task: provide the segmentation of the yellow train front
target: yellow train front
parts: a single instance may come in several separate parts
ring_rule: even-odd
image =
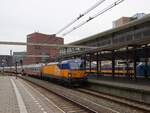
[[[82,62],[80,61],[82,60],[77,60],[78,59],[74,60],[67,60],[57,63],[59,62],[51,63],[50,63],[42,67],[41,68],[41,77],[44,78],[63,81],[70,83],[79,83],[85,81],[86,81],[86,75],[85,70],[84,70],[80,67]]]

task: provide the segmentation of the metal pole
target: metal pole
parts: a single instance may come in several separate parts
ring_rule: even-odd
[[[102,62],[101,58],[99,61],[99,66],[100,70],[98,71],[100,71],[100,75],[101,75],[102,69],[101,63],[102,65],[101,61]],[[99,56],[101,56],[101,52],[100,51]]]
[[[147,45],[145,45],[145,67],[144,74],[145,78],[148,78],[148,57],[147,53],[148,53]]]
[[[17,62],[15,62],[15,72],[16,70],[15,74],[16,80],[17,78]]]
[[[134,80],[138,79],[136,77],[136,73],[137,61],[136,51],[136,47],[134,47],[134,57],[133,61],[134,65]]]
[[[145,73],[145,78],[148,78],[148,58],[145,58],[145,70],[144,75]]]
[[[113,49],[112,52],[112,76],[114,80],[115,74],[115,54]]]
[[[67,55],[68,51],[67,50],[69,49],[65,48],[65,52]]]
[[[96,56],[97,55],[96,60],[97,64],[96,62],[97,66],[97,77],[98,79],[99,71],[99,52],[97,52]]]
[[[129,53],[128,52],[129,48],[127,46],[126,51],[126,76],[129,77],[129,66],[128,55]]]
[[[23,65],[23,60],[20,60],[21,69],[21,73],[23,76],[24,72]]]
[[[86,58],[87,60],[86,55],[85,53],[84,58],[84,67],[86,73]]]
[[[90,71],[91,73],[91,54],[89,54],[90,56],[89,55],[90,58],[89,64],[90,63],[89,65]]]

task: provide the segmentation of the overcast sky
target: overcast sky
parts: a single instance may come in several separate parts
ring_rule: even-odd
[[[86,10],[100,0],[0,0],[0,41],[19,41],[26,42],[26,35],[32,33],[36,31],[47,34],[54,34],[68,23],[77,17]],[[113,21],[123,16],[131,16],[135,14],[136,13],[140,13],[142,12],[147,14],[150,13],[150,0],[125,0],[124,2],[105,13],[93,20],[83,26],[62,38],[66,39],[65,40],[65,43],[67,43],[81,39],[92,35],[109,29],[112,28],[112,21]],[[98,7],[83,18],[81,20],[70,27],[71,28],[76,25],[85,20],[89,18],[88,17],[93,15],[115,1],[116,0],[106,0],[103,4]],[[0,45],[0,54],[9,54],[10,48],[14,51],[25,51],[26,49],[25,47],[19,46],[8,46]],[[60,35],[57,36],[61,36],[61,33]]]

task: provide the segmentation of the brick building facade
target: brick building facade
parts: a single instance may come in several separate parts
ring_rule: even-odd
[[[139,19],[145,16],[147,14],[143,13],[137,13],[135,14],[131,17],[122,17],[114,21],[113,22],[113,28],[119,27],[130,22],[134,20]]]
[[[120,17],[122,18],[117,19],[119,20],[113,21],[113,28],[119,27],[125,24],[130,22],[131,20],[131,18],[129,17]]]
[[[44,63],[52,61],[55,56],[59,53],[59,49],[57,48],[46,46],[38,46],[28,45],[27,48],[27,55],[47,55],[50,57],[26,57],[23,59],[23,63],[26,64]],[[27,36],[27,43],[38,43],[42,44],[40,43],[53,44],[64,44],[64,39],[59,37],[55,37],[57,36],[55,34],[51,35],[44,34],[36,32],[28,35]]]

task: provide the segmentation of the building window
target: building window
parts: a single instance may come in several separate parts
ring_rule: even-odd
[[[40,49],[40,46],[34,46],[34,49]]]

